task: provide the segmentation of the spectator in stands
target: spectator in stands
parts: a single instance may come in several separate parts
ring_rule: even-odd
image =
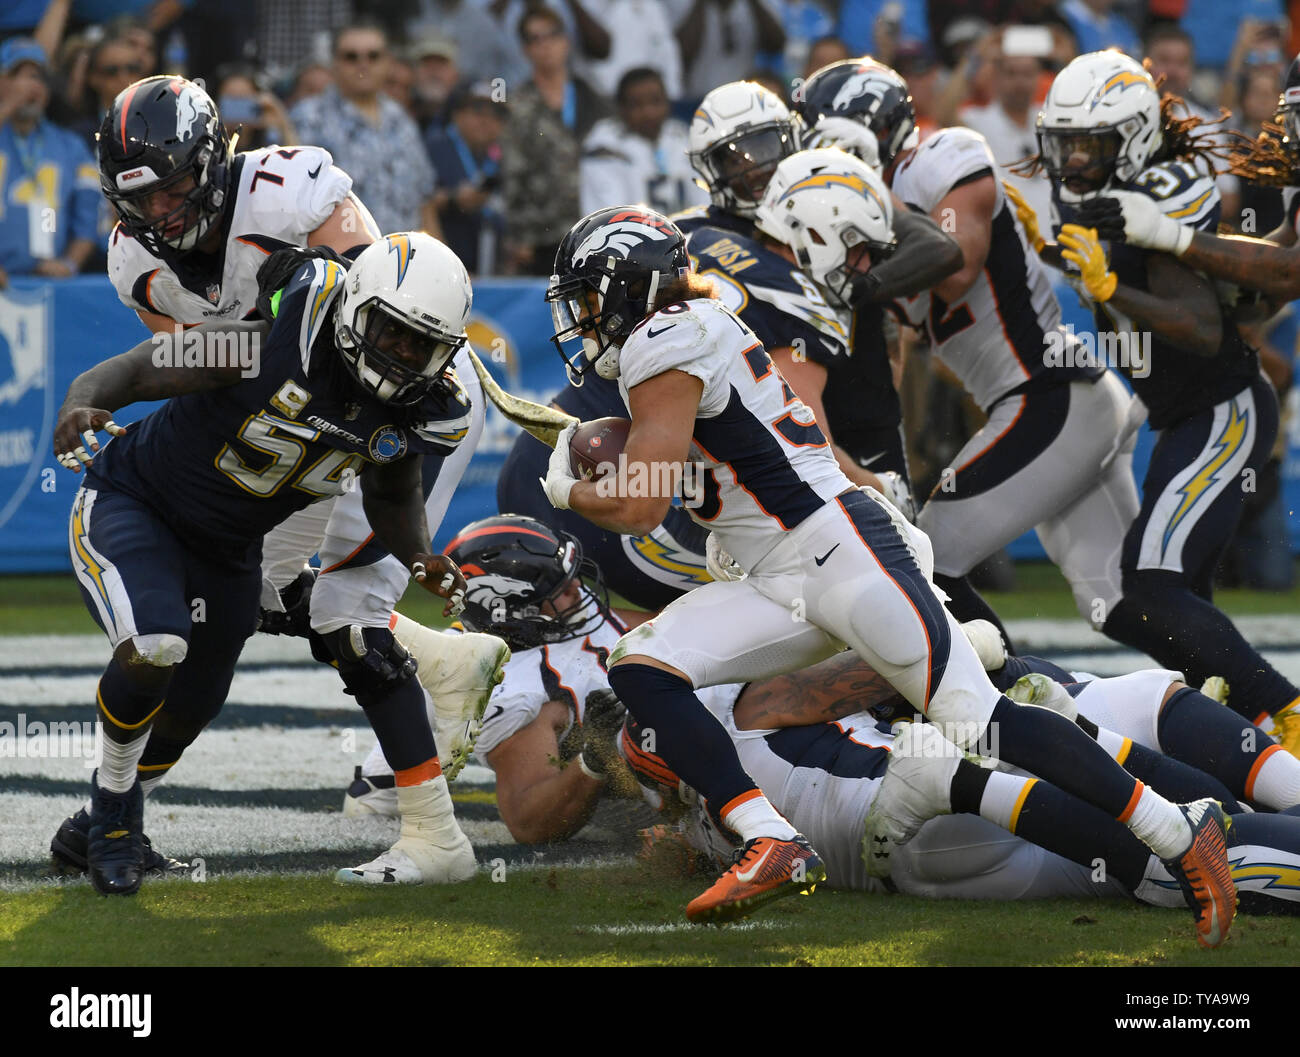
[[[33,275],[54,279],[76,275],[93,252],[100,195],[97,169],[91,155],[76,134],[51,123],[44,116],[50,99],[46,54],[31,38],[13,37],[0,44],[0,207],[0,286],[7,285],[10,276]]]
[[[334,83],[322,93],[299,102],[289,113],[302,142],[327,148],[338,165],[351,175],[357,196],[367,205],[383,233],[422,229],[439,236],[436,212],[432,204],[435,176],[417,126],[396,103],[382,93],[389,48],[385,35],[377,25],[358,22],[337,30],[333,41]]]
[[[1086,53],[1116,47],[1137,59],[1140,54],[1140,45],[1135,28],[1129,21],[1113,12],[1116,0],[1065,0],[1059,7],[1074,33],[1079,53]]]
[[[606,207],[641,202],[666,215],[691,206],[708,204],[708,193],[695,183],[695,174],[687,159],[688,131],[686,124],[669,116],[669,99],[661,76],[656,70],[642,67],[628,71],[619,82],[616,99],[619,114],[596,124],[584,143],[580,172],[580,210],[584,214]]]
[[[1241,21],[1234,46],[1223,76],[1219,104],[1230,112],[1236,112],[1239,100],[1239,90],[1245,74],[1252,69],[1265,69],[1280,79],[1289,58],[1283,54],[1280,26],[1276,23],[1247,17]]]
[[[894,59],[894,68],[906,81],[911,92],[919,137],[923,140],[940,127],[936,118],[937,95],[939,86],[939,67],[935,56],[929,45],[921,41],[904,40],[896,51]]]
[[[327,63],[312,59],[308,59],[299,65],[293,76],[286,105],[291,109],[303,100],[321,94],[327,90],[334,80],[331,66]]]
[[[785,34],[777,7],[769,0],[665,0],[674,15],[674,28],[681,54],[684,73],[683,98],[696,103],[719,84],[742,79],[755,67],[760,52],[781,52],[785,45]]]
[[[391,56],[388,65],[388,70],[384,84],[384,93],[395,102],[419,125],[414,105],[414,64],[407,58],[400,56]]]
[[[586,8],[608,32],[610,39],[610,52],[603,60],[580,55],[574,67],[601,95],[612,98],[623,75],[633,68],[651,67],[660,73],[670,99],[682,97],[682,60],[668,4],[658,0],[584,0]]]
[[[1221,215],[1223,220],[1241,233],[1258,237],[1265,235],[1281,225],[1285,216],[1282,188],[1262,185],[1249,179],[1229,177],[1237,180],[1239,206],[1230,213],[1225,209]],[[1231,123],[1235,130],[1252,139],[1259,135],[1265,122],[1272,122],[1276,111],[1281,79],[1270,67],[1249,68],[1242,76],[1239,111]]]
[[[979,132],[988,142],[999,168],[998,177],[1013,182],[1044,222],[1051,215],[1051,184],[1044,172],[1028,178],[1009,173],[1005,167],[1038,154],[1036,127],[1038,111],[1035,99],[1042,63],[1051,52],[1051,35],[1044,26],[1030,27],[1008,27],[1001,36],[1001,48],[993,63],[993,100],[988,106],[964,109],[960,114],[961,122]]]
[[[927,21],[927,0],[841,0],[838,34],[844,41],[853,55],[875,54],[878,46],[878,34],[882,31],[902,39],[925,41],[931,37]],[[960,5],[949,4],[943,5],[931,2],[929,8],[946,8]]]
[[[785,0],[779,6],[786,39],[784,53],[771,63],[774,70],[788,82],[797,77],[805,77],[812,50],[819,40],[835,35],[839,4],[834,0]]]
[[[822,67],[851,58],[851,53],[843,40],[836,36],[825,36],[813,42],[809,49],[806,64],[800,75],[805,80]]]
[[[447,104],[460,78],[457,47],[454,41],[437,34],[426,34],[418,39],[408,52],[414,64],[415,77],[412,92],[416,120],[424,134],[442,129],[448,121]]]
[[[596,122],[610,113],[610,105],[582,78],[572,75],[569,68],[570,45],[562,20],[554,9],[543,7],[528,12],[519,22],[519,35],[533,72],[532,78],[512,94],[510,112],[503,141],[503,184],[510,271],[550,276],[558,243],[580,216],[578,174],[582,143]]]
[[[451,121],[444,130],[430,133],[427,142],[429,157],[437,174],[434,201],[446,242],[457,254],[472,275],[491,274],[499,269],[499,249],[504,228],[502,210],[501,137],[505,127],[506,111],[496,95],[500,86],[481,82],[456,90],[450,105]]]
[[[1192,35],[1199,66],[1217,71],[1224,68],[1229,59],[1240,28],[1245,28],[1246,22],[1268,22],[1280,25],[1282,21],[1282,8],[1279,0],[1186,0],[1186,10],[1180,24]]]
[[[144,61],[137,46],[122,38],[106,36],[90,49],[85,72],[84,83],[75,119],[69,122],[69,126],[80,135],[92,153],[95,149],[95,137],[104,113],[112,104],[117,95],[130,84],[146,75]],[[69,102],[78,102],[70,97]]]
[[[1217,124],[1222,120],[1219,112],[1201,104],[1191,95],[1192,79],[1196,66],[1192,36],[1174,23],[1160,23],[1149,29],[1145,39],[1145,53],[1152,76],[1158,80],[1162,77],[1161,90],[1180,97],[1184,102],[1183,112],[1208,124]],[[1238,179],[1225,171],[1215,175],[1221,198],[1221,220],[1235,226],[1239,223],[1240,189]],[[1273,88],[1273,103],[1276,103],[1277,87]],[[1219,164],[1216,169],[1225,169],[1227,164]],[[1220,142],[1226,143],[1226,131]],[[1275,86],[1278,78],[1273,74]]]
[[[228,135],[232,136],[242,127],[237,149],[250,150],[275,144],[290,145],[299,143],[299,138],[282,104],[269,89],[263,76],[254,67],[236,64],[218,69],[216,98],[221,116]]]
[[[476,81],[496,82],[513,87],[527,79],[528,69],[514,34],[504,27],[488,5],[467,0],[418,0],[419,15],[408,22],[408,36],[416,36],[434,32],[456,42],[461,70]]]

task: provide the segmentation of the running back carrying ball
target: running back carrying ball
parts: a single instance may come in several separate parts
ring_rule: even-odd
[[[570,460],[572,472],[581,480],[596,480],[614,472],[617,468],[619,457],[624,449],[631,423],[627,418],[607,417],[580,424],[570,441]]]

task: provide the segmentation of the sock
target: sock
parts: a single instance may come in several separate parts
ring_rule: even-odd
[[[1176,691],[1163,705],[1157,719],[1157,732],[1162,750],[1169,756],[1215,776],[1237,796],[1254,799],[1247,785],[1258,783],[1258,768],[1263,756],[1278,747],[1252,724],[1225,706],[1203,695],[1189,686]],[[1297,767],[1295,774],[1300,779],[1300,760],[1291,757]],[[1294,799],[1283,806],[1291,806]]]
[[[117,793],[127,793],[137,782],[137,763],[144,750],[148,737],[147,729],[130,740],[121,741],[109,736],[101,736],[102,759],[98,768],[96,780],[100,788]],[[101,730],[108,725],[101,723]]]
[[[145,775],[137,765],[137,775],[140,781],[144,797],[147,799],[156,787],[164,781],[165,773]]]
[[[997,615],[979,593],[971,584],[967,576],[955,577],[935,573],[933,580],[934,584],[948,595],[950,600],[946,608],[961,622],[984,618],[996,626],[1009,653],[1015,653],[1012,642],[1005,628]]]
[[[644,731],[654,733],[654,751],[680,779],[693,788],[712,805],[726,811],[745,794],[760,791],[742,767],[731,739],[721,724],[703,705],[686,680],[658,668],[633,663],[614,665],[609,672],[609,685]]]
[[[361,703],[366,717],[375,733],[383,754],[396,773],[418,766],[437,756],[435,740],[426,711],[424,690],[415,678],[409,678],[376,699],[367,694],[367,700]]]
[[[1191,836],[1190,826],[1178,808],[1139,781],[1135,789],[1132,810],[1118,818],[1162,860],[1172,860],[1182,855],[1189,848]]]
[[[1184,671],[1187,683],[1200,687],[1209,676],[1222,676],[1230,685],[1229,707],[1252,720],[1259,712],[1275,713],[1300,696],[1300,690],[1280,674],[1247,643],[1230,619],[1212,604],[1190,591],[1178,574],[1154,571],[1125,575],[1125,597],[1114,607],[1103,628],[1104,634],[1155,658],[1162,667]]]
[[[1279,745],[1273,743],[1260,754],[1247,778],[1244,793],[1245,798],[1263,807],[1279,812],[1300,805],[1300,760],[1290,754]]]
[[[724,805],[718,813],[727,827],[737,833],[743,842],[762,836],[786,840],[793,838],[797,831],[775,809],[760,791],[756,790],[749,794],[743,794],[730,804]]]

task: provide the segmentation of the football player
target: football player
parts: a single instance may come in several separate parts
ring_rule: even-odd
[[[895,247],[890,258],[842,293],[823,296],[793,265],[808,266],[779,237],[774,241],[756,229],[755,213],[777,165],[800,148],[799,122],[772,92],[753,82],[733,82],[712,90],[696,110],[690,132],[690,160],[711,194],[710,206],[675,215],[672,219],[690,237],[689,248],[699,271],[717,277],[724,301],[754,329],[797,394],[815,411],[845,473],[856,483],[880,483],[872,475],[897,474],[901,485],[885,477],[896,500],[911,503],[894,372],[901,369],[897,331],[883,312],[890,298],[922,291],[961,265],[958,247],[927,217],[913,214],[894,201]],[[836,75],[816,81],[813,96],[801,92],[799,108],[805,116],[830,103]],[[835,71],[860,69],[863,64],[837,64]]]
[[[1194,684],[1219,674],[1233,687],[1232,707],[1255,722],[1271,715],[1284,746],[1300,753],[1300,690],[1263,659],[1212,601],[1213,572],[1236,524],[1252,480],[1268,459],[1279,424],[1274,388],[1260,370],[1258,356],[1237,331],[1231,304],[1222,303],[1217,285],[1174,256],[1121,244],[1106,252],[1094,230],[1070,223],[1081,200],[1116,189],[1146,199],[1174,226],[1212,232],[1218,221],[1218,189],[1197,160],[1206,153],[1194,131],[1194,121],[1173,116],[1174,96],[1161,97],[1148,73],[1133,60],[1112,51],[1075,58],[1056,78],[1039,117],[1040,158],[1049,175],[1062,221],[1056,252],[1078,270],[1078,282],[1094,305],[1099,334],[1126,336],[1132,345],[1139,331],[1150,332],[1149,354],[1129,358],[1128,374],[1158,436],[1144,482],[1142,508],[1122,540],[1123,599],[1105,609],[1104,633],[1184,672]]]
[[[351,180],[323,149],[307,146],[234,153],[212,99],[196,83],[166,75],[137,82],[121,92],[103,120],[98,143],[101,186],[120,216],[109,244],[109,272],[121,300],[155,333],[170,333],[205,321],[259,319],[257,272],[273,251],[289,247],[322,247],[353,258],[378,236],[368,212],[351,192]],[[323,498],[276,527],[264,546],[263,631],[308,635],[312,612],[321,623],[343,626],[353,608],[378,591],[395,604],[407,582],[407,571],[375,544],[357,491]],[[395,614],[394,630],[419,663],[419,676],[438,712],[444,765],[453,776],[469,756],[474,723],[506,657],[504,644],[475,635],[455,640]],[[431,462],[426,483],[428,521],[434,532],[474,450],[483,422],[483,399],[465,352],[458,349],[454,362],[471,405],[467,437],[437,469]],[[141,764],[147,794],[162,780],[198,732],[183,714],[159,718]],[[88,813],[84,808],[63,822],[51,845],[58,863],[84,870]],[[320,553],[325,576],[313,589],[314,572],[303,568],[313,553]],[[150,849],[150,865],[157,870],[166,864]]]
[[[1032,527],[1070,584],[1080,613],[1099,626],[1120,597],[1119,542],[1139,508],[1130,466],[1138,419],[1131,411],[1132,400],[1117,377],[1086,361],[1076,337],[1064,328],[1047,273],[1031,249],[1000,181],[989,146],[977,132],[959,127],[940,129],[919,146],[908,139],[915,120],[903,81],[884,66],[847,79],[841,65],[815,73],[805,90],[824,99],[837,84],[844,105],[823,107],[815,134],[866,156],[879,153],[891,190],[908,206],[948,226],[961,248],[963,265],[925,293],[896,302],[907,321],[925,334],[940,361],[955,374],[989,419],[947,467],[917,520],[934,546],[937,585],[947,592],[959,619],[997,619],[966,579],[971,569]]]
[[[393,234],[363,250],[349,271],[338,260],[285,249],[297,261],[284,288],[266,291],[275,323],[210,323],[186,334],[160,335],[83,373],[71,385],[55,429],[54,454],[71,470],[87,465],[87,478],[75,501],[68,535],[73,564],[86,605],[112,643],[114,654],[98,685],[97,702],[104,755],[93,780],[87,857],[92,883],[104,894],[133,894],[142,882],[143,787],[139,767],[156,724],[200,731],[222,707],[240,650],[257,622],[262,537],[278,522],[322,496],[340,494],[360,479],[365,515],[389,552],[429,590],[449,599],[445,614],[462,605],[464,582],[452,561],[427,553],[430,535],[424,512],[421,465],[451,456],[469,426],[469,399],[447,367],[465,338],[470,303],[468,275],[451,250],[425,234]],[[372,862],[338,874],[343,883],[428,883],[467,880],[475,871],[474,852],[456,823],[412,658],[389,631],[390,604],[373,596],[344,622],[313,620],[317,656],[333,663],[365,713],[396,772],[403,831],[395,845]],[[112,412],[135,401],[168,397],[170,402],[126,430],[112,423]],[[232,343],[256,352],[260,370],[229,354]],[[100,428],[114,436],[101,451],[94,435]]]
[[[812,722],[775,729],[770,716],[747,709],[748,698],[707,697],[708,707],[730,736],[744,765],[778,809],[816,842],[826,861],[828,885],[876,892],[889,891],[930,898],[997,900],[1098,897],[1129,898],[1164,908],[1183,905],[1177,882],[1141,842],[1104,814],[1021,774],[995,774],[977,813],[949,815],[946,798],[940,806],[944,814],[924,822],[914,838],[894,850],[886,863],[876,862],[862,840],[869,814],[903,748],[915,740],[916,730],[899,737],[869,711],[848,712],[833,722]],[[1250,813],[1223,786],[1205,774],[1166,760],[1156,781],[1170,795],[1208,795],[1221,799],[1234,818],[1229,834],[1230,862],[1243,913],[1300,913],[1300,886],[1276,883],[1300,870],[1300,820],[1290,815]],[[659,838],[681,835],[721,869],[736,851],[735,840],[657,754],[644,748],[643,732],[629,718],[620,745],[652,805],[681,820]],[[1178,694],[1194,694],[1159,671],[1069,686],[1079,711],[1112,716],[1129,735],[1108,731],[1106,735],[1130,743],[1144,725],[1131,719],[1134,710],[1151,715]],[[786,677],[797,694],[816,694],[814,674],[837,661]],[[1284,806],[1300,792],[1292,780],[1288,794],[1274,802]],[[1279,763],[1295,765],[1296,760],[1280,750]]]
[[[571,426],[559,436],[544,485],[549,499],[615,531],[636,533],[658,524],[671,501],[669,489],[633,487],[633,474],[682,477],[688,460],[704,481],[703,501],[690,515],[711,528],[748,577],[700,586],[621,639],[610,659],[610,685],[640,725],[655,729],[660,751],[676,774],[701,793],[745,844],[740,860],[686,909],[691,921],[730,920],[780,896],[810,889],[826,872],[814,849],[772,806],[742,767],[725,732],[694,693],[696,688],[767,677],[824,659],[848,645],[918,709],[971,746],[996,724],[1001,760],[1027,766],[1123,822],[1179,873],[1196,915],[1199,941],[1213,946],[1223,941],[1236,909],[1224,848],[1222,812],[1210,801],[1179,807],[1142,786],[1074,725],[1042,708],[1015,706],[991,685],[972,647],[929,584],[929,541],[876,492],[855,489],[839,468],[814,419],[789,389],[748,327],[718,301],[712,284],[691,272],[681,231],[660,215],[623,206],[586,216],[564,237],[547,299],[557,306],[557,347],[579,339],[582,350],[565,359],[571,371],[617,377],[632,417],[623,466],[602,481],[577,481],[570,467]],[[880,221],[886,190],[865,162],[857,164],[856,182],[833,182],[793,192],[835,197],[831,225],[807,237],[846,246],[845,270],[865,275],[894,236]],[[981,770],[960,795],[977,799]],[[897,820],[882,811],[877,829],[883,833]]]

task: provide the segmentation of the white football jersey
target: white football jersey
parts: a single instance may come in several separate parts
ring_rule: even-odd
[[[790,531],[834,497],[854,487],[836,461],[810,409],[794,394],[752,331],[720,301],[706,298],[668,305],[643,321],[625,341],[620,356],[620,392],[627,404],[629,391],[640,383],[673,369],[701,378],[704,386],[693,432],[690,456],[696,470],[681,487],[685,505],[694,520],[716,531],[727,551],[749,570]],[[646,487],[660,486],[664,482],[650,481]]]
[[[607,657],[627,629],[615,619],[601,624],[588,634],[565,641],[514,652],[504,669],[502,682],[493,691],[485,711],[482,729],[476,744],[476,753],[486,764],[489,753],[537,719],[545,702],[555,700],[567,705],[569,712],[565,725],[557,735],[557,741],[563,741],[577,723],[582,723],[586,696],[597,689],[608,689]],[[719,715],[729,712],[742,687],[732,683],[728,686],[707,688],[698,692],[708,708]]]
[[[245,319],[255,311],[257,271],[272,251],[287,247],[305,247],[310,234],[322,225],[351,191],[352,179],[333,164],[329,151],[313,146],[280,148],[275,146],[239,154],[235,159],[231,181],[235,190],[220,283],[191,279],[188,286],[170,265],[150,252],[118,224],[109,238],[108,273],[121,301],[130,309],[165,315],[185,325],[224,319]],[[374,224],[363,208],[357,220],[359,233]]]
[[[982,409],[987,410],[998,398],[1048,370],[1045,360],[1048,333],[1060,330],[1061,313],[1044,266],[1030,247],[1000,184],[1000,173],[987,142],[973,130],[954,126],[933,134],[896,168],[891,189],[906,204],[928,215],[955,188],[986,173],[994,178],[996,198],[989,251],[983,271],[961,300],[952,306],[930,290],[897,303],[913,326],[926,332],[938,357],[953,371]],[[1061,330],[1062,340],[1073,344],[1073,336]]]

